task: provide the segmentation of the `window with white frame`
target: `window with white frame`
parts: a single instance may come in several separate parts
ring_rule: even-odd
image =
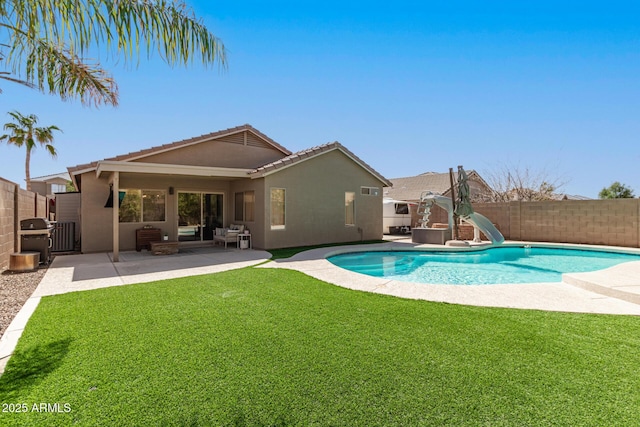
[[[355,226],[355,192],[345,192],[345,225],[350,226]]]
[[[61,193],[66,193],[67,191],[67,186],[64,184],[51,184],[51,192],[52,194]]]
[[[270,192],[270,222],[271,230],[280,230],[285,229],[286,199],[286,192],[284,188],[272,188]]]
[[[123,223],[148,222],[161,222],[166,220],[166,198],[165,191],[161,190],[122,189],[121,191],[125,193],[119,208],[119,221]]]

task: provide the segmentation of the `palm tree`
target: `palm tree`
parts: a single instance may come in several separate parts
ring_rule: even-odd
[[[168,65],[187,65],[197,60],[206,65],[217,63],[225,67],[226,62],[224,45],[195,16],[191,10],[180,0],[0,0],[0,40],[7,43],[0,43],[0,62],[8,71],[0,71],[0,79],[21,83],[60,96],[63,100],[79,97],[84,105],[118,105],[118,87],[112,76],[95,61],[88,60],[85,56],[105,43],[110,55],[116,57],[122,55],[127,60],[140,59],[140,45],[147,58],[155,48]]]
[[[6,140],[8,144],[13,144],[19,147],[25,146],[26,150],[25,173],[27,190],[31,191],[30,164],[31,152],[36,146],[36,142],[45,148],[54,159],[58,155],[53,144],[53,131],[60,130],[57,126],[40,127],[36,127],[38,119],[36,115],[33,114],[25,116],[15,110],[14,112],[7,113],[12,117],[14,122],[4,124],[4,130],[10,132],[0,136],[0,141]]]

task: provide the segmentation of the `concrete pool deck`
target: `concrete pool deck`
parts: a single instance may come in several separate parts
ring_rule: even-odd
[[[584,313],[640,315],[640,261],[626,263],[603,270],[590,273],[575,273],[563,275],[563,282],[547,283],[489,285],[436,285],[412,283],[373,277],[349,271],[338,267],[329,262],[326,257],[332,254],[358,251],[383,250],[443,249],[442,245],[413,244],[410,239],[397,238],[386,243],[323,248],[302,252],[290,258],[277,260],[260,266],[260,268],[284,268],[297,270],[308,275],[327,282],[350,289],[390,295],[399,297],[449,303],[482,306]],[[577,245],[549,244],[545,246],[567,248],[577,247]],[[505,245],[537,244],[532,242],[505,242]],[[620,248],[598,246],[604,250],[620,250]],[[640,254],[636,249],[634,253]]]

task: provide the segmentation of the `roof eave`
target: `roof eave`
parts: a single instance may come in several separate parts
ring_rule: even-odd
[[[147,174],[172,175],[213,177],[236,178],[247,178],[251,169],[214,167],[163,164],[122,161],[100,161],[96,168],[96,175],[99,179],[102,173],[111,172],[136,173]]]

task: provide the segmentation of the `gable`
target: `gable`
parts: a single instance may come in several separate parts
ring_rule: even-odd
[[[82,174],[93,172],[97,170],[100,164],[111,163],[145,163],[152,166],[156,164],[174,165],[178,167],[186,166],[246,170],[254,169],[260,166],[277,160],[292,153],[273,140],[250,125],[244,125],[162,145],[76,166],[67,167],[76,188],[80,189]]]
[[[300,165],[320,157],[324,157],[329,153],[336,151],[341,153],[345,158],[350,160],[350,167],[357,168],[369,175],[379,182],[383,186],[388,186],[392,183],[385,178],[341,144],[338,142],[333,142],[303,150],[282,158],[274,162],[266,164],[252,171],[250,174],[252,178],[258,178],[278,173],[291,167]],[[331,172],[339,172],[337,169]]]
[[[218,167],[251,169],[277,160],[284,157],[283,153],[249,131],[245,131],[230,135],[183,146],[137,158],[131,161],[137,162],[193,166]]]

